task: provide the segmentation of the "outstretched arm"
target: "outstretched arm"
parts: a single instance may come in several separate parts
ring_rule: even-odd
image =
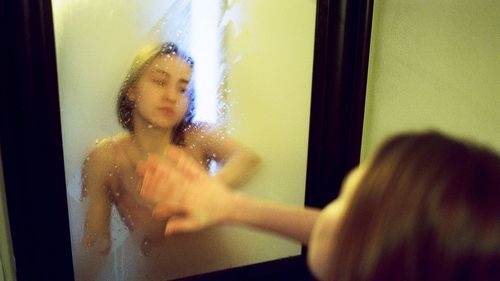
[[[285,236],[298,241],[303,244],[307,244],[313,227],[319,214],[319,209],[291,206],[284,204],[276,203],[250,197],[239,194],[234,194],[231,206],[232,211],[227,214],[227,222],[251,226]]]
[[[303,243],[307,243],[313,226],[319,214],[319,210],[311,208],[297,207],[260,200],[231,190],[226,183],[216,177],[212,177],[193,159],[178,148],[170,148],[164,157],[150,157],[146,163],[140,166],[138,171],[140,175],[144,176],[141,195],[156,204],[153,215],[158,218],[169,218],[165,233],[170,234],[194,231],[213,225],[224,223],[246,225],[273,232],[294,239]]]

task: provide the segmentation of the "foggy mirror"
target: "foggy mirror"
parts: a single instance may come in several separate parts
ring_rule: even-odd
[[[150,153],[159,153],[166,145],[178,145],[186,149],[217,177],[236,152],[245,152],[248,161],[236,162],[241,169],[223,175],[244,193],[301,206],[304,201],[316,7],[316,1],[308,0],[192,0],[72,1],[52,0],[54,19],[68,205],[70,217],[73,259],[77,280],[92,278],[99,280],[158,280],[173,279],[299,255],[302,246],[286,239],[251,229],[231,226],[215,227],[196,233],[164,238],[161,234],[161,224],[152,220],[137,191],[136,163]]]

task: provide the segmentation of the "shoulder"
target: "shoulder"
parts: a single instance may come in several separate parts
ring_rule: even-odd
[[[330,270],[336,243],[337,243],[336,239],[338,236],[339,224],[345,207],[343,203],[337,200],[332,202],[325,208],[321,212],[313,227],[308,246],[308,263],[313,274],[320,280],[327,280],[331,273]]]
[[[195,122],[186,127],[185,132],[185,136],[187,141],[190,142],[204,142],[206,139],[219,134],[222,132],[218,126],[204,122]]]
[[[186,127],[186,131],[185,132],[189,134],[189,133],[193,134],[192,133],[210,132],[218,129],[216,125],[204,122],[194,122],[192,123]]]
[[[100,140],[87,156],[85,160],[85,165],[97,165],[102,168],[113,165],[116,157],[117,151],[120,147],[126,146],[130,137],[128,134],[120,134]]]

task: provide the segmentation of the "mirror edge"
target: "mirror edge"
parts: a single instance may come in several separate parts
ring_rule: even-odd
[[[344,176],[359,163],[363,123],[367,77],[373,5],[373,0],[350,0],[324,1],[318,0],[318,11],[313,74],[311,112],[306,190],[306,205],[322,208],[337,196]]]

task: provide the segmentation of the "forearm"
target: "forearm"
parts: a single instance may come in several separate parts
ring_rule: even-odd
[[[111,203],[106,200],[95,200],[99,198],[94,198],[94,202],[88,202],[85,199],[84,203],[90,203],[84,207],[86,210],[86,216],[83,228],[83,235],[81,241],[81,245],[88,251],[94,252],[100,255],[107,255],[111,247],[110,222],[110,214],[111,210],[110,205]]]
[[[235,187],[244,184],[250,178],[255,174],[259,167],[261,160],[256,154],[249,152],[239,152],[226,161],[221,169],[215,176],[231,187]]]
[[[224,221],[228,223],[248,225],[257,228],[279,234],[298,241],[303,244],[307,244],[314,224],[319,216],[319,209],[304,207],[299,207],[280,204],[258,199],[235,193],[231,195],[228,213]]]

